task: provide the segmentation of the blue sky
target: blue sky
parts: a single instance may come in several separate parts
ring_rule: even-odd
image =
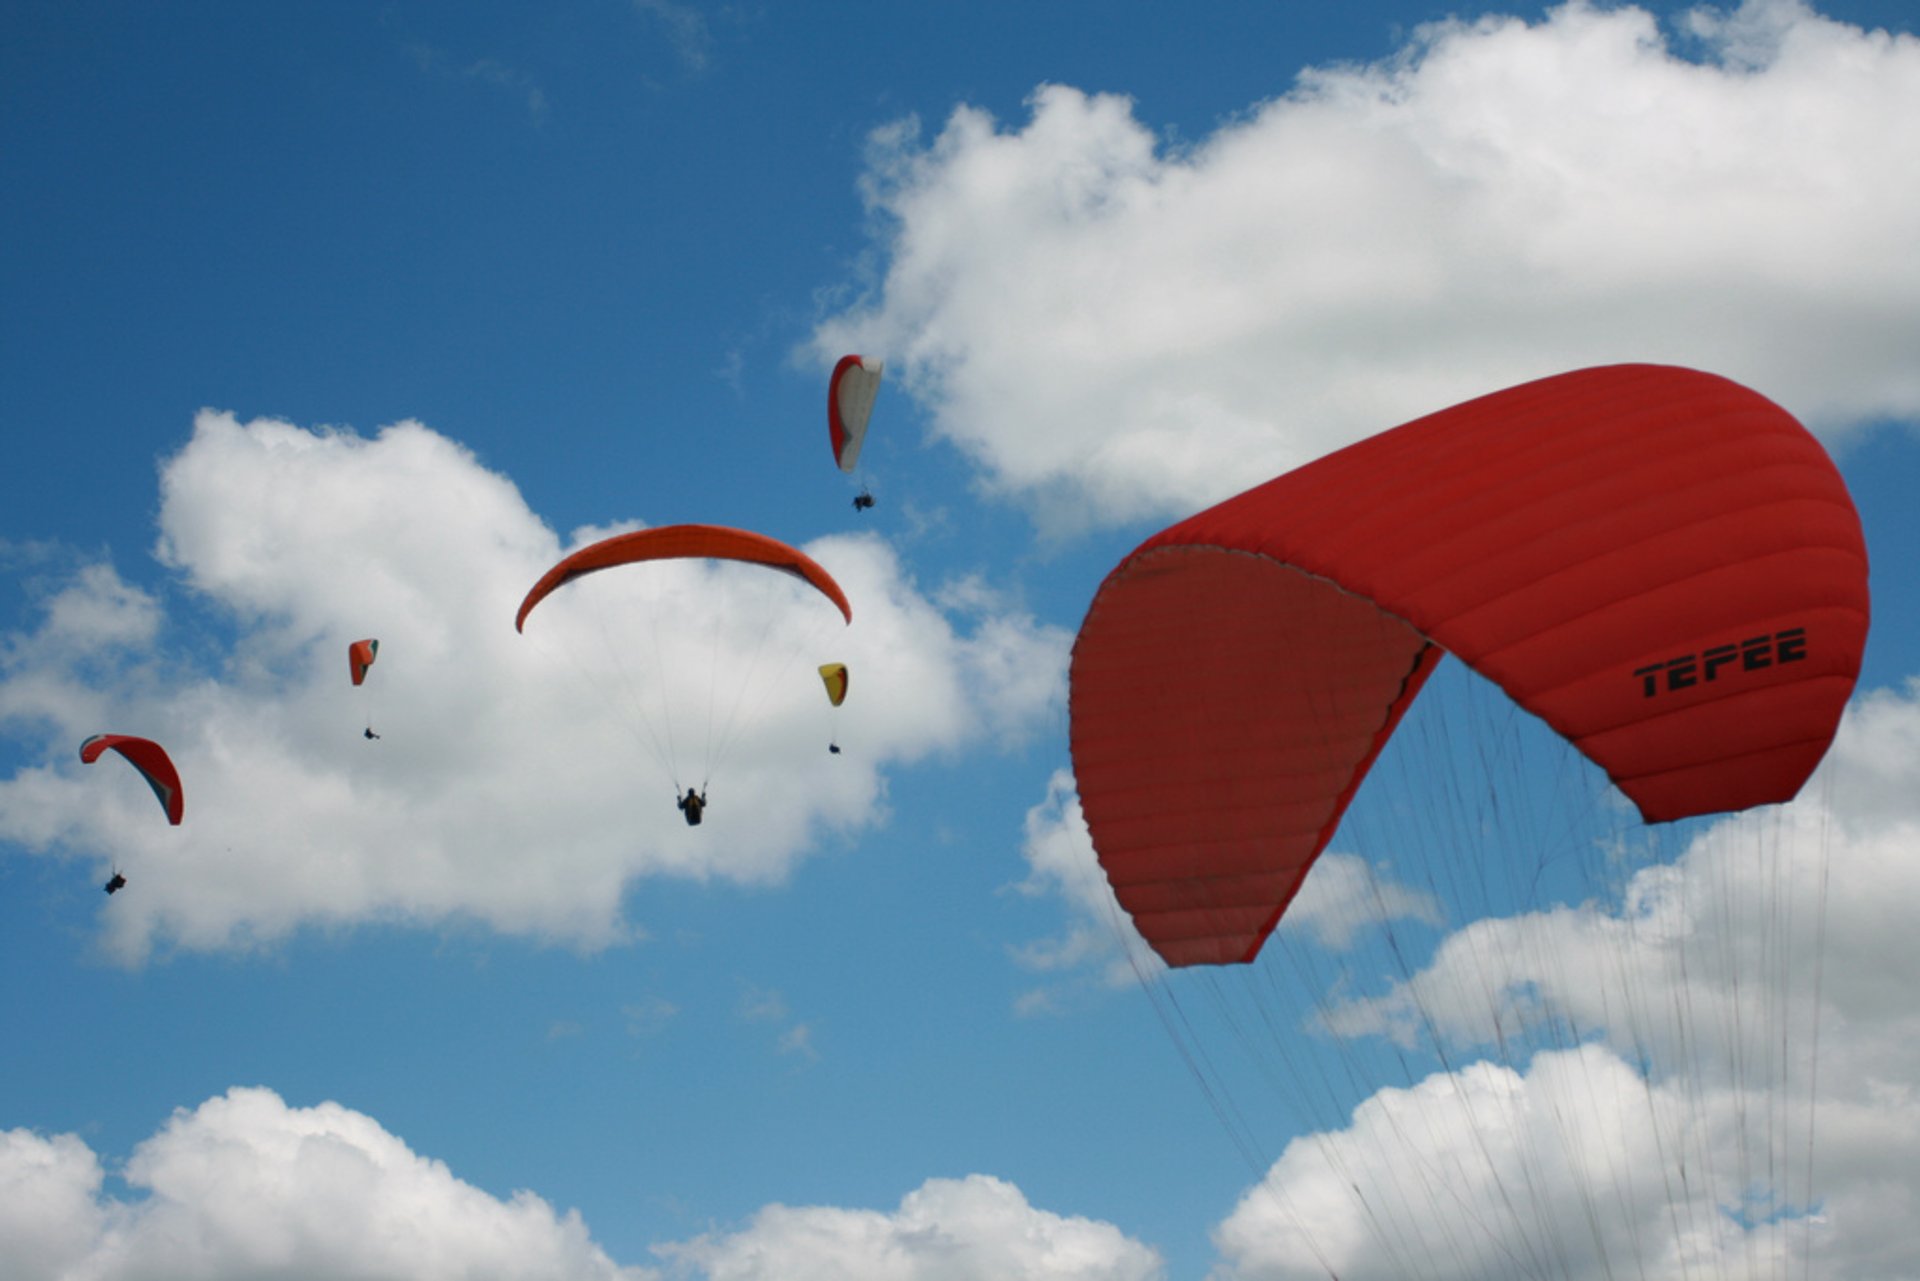
[[[1920,44],[1906,3],[1754,0],[1740,8],[1217,4],[1204,15],[1143,3],[895,6],[650,3],[141,6],[0,4],[0,498],[0,1189],[0,1270],[12,1277],[1277,1277],[1397,1275],[1325,1210],[1275,1226],[1273,1206],[1317,1203],[1299,1134],[1391,1164],[1396,1150],[1347,1111],[1393,1080],[1381,1039],[1326,1054],[1367,1079],[1315,1114],[1241,1067],[1189,1068],[1233,1040],[1182,975],[1133,978],[1071,796],[1065,654],[1100,577],[1148,532],[1369,432],[1527,378],[1627,359],[1684,364],[1735,377],[1787,406],[1828,444],[1855,495],[1874,560],[1875,632],[1830,783],[1767,831],[1819,830],[1831,879],[1824,988],[1783,993],[1779,1010],[1823,1013],[1818,1159],[1779,1231],[1718,1229],[1691,1274],[1724,1276],[1811,1248],[1817,1277],[1920,1274],[1897,1225],[1918,1198],[1920,1004],[1883,981],[1920,961],[1892,906],[1914,899],[1920,600],[1910,578],[1920,419]],[[736,612],[733,582],[682,572],[549,603],[517,637],[511,612],[540,570],[595,531],[691,521],[747,526],[805,547],[848,588],[852,627],[782,594]],[[710,782],[710,822],[687,830],[622,694],[628,682],[734,688],[738,647],[797,634],[801,681],[754,695],[751,739]],[[823,424],[826,370],[847,350],[888,362],[858,478],[834,470]],[[168,830],[130,770],[75,759],[80,739],[106,730],[162,739],[182,766],[188,819]],[[1678,1275],[1672,1242],[1656,1231],[1570,1251],[1549,1275]],[[1354,994],[1344,1013],[1382,1027],[1411,999],[1452,1036],[1446,1000],[1415,984]],[[1386,797],[1350,838],[1390,882],[1413,865]],[[1681,833],[1651,860],[1686,886],[1745,828]],[[1487,922],[1553,953],[1605,932],[1591,917]],[[853,695],[829,721],[809,672],[819,645],[853,666]],[[1470,922],[1405,900],[1399,938],[1431,945]],[[345,683],[345,642],[383,639],[365,698]],[[1454,1083],[1548,1087],[1524,1057]],[[1428,1275],[1494,1275],[1470,1253],[1431,1256]],[[663,612],[675,621],[644,655],[623,639]],[[1658,965],[1622,950],[1619,965],[1661,991]],[[1589,1080],[1625,1063],[1595,1034]]]

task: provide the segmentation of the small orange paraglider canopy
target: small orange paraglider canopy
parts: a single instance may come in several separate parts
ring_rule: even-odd
[[[349,660],[351,681],[354,686],[362,685],[370,668],[376,660],[379,643],[377,639],[368,638],[352,642],[349,646]]]
[[[684,524],[645,529],[612,536],[566,556],[546,572],[526,594],[515,618],[516,630],[523,630],[527,617],[540,602],[563,585],[585,575],[618,566],[663,559],[706,558],[755,563],[786,572],[807,583],[830,600],[851,623],[851,606],[837,582],[816,562],[797,549],[765,535],[728,527],[698,524]]]

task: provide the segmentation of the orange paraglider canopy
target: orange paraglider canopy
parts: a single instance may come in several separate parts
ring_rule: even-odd
[[[1109,575],[1094,598],[1072,652],[1070,732],[1081,803],[1102,867],[1144,937],[1170,965],[1250,961],[1275,926],[1443,650],[1491,680],[1600,766],[1650,823],[1791,799],[1824,755],[1858,674],[1870,608],[1859,517],[1821,445],[1782,408],[1734,382],[1681,368],[1629,365],[1574,371],[1474,400],[1357,443],[1181,522],[1145,541]]]
[[[369,638],[350,643],[349,650],[350,678],[354,686],[362,685],[369,669],[376,659],[379,644],[378,640]]]
[[[711,558],[760,564],[791,574],[812,586],[836,606],[850,624],[851,607],[837,582],[817,563],[796,548],[764,535],[723,526],[685,524],[646,529],[613,536],[568,555],[544,574],[526,594],[516,616],[516,630],[522,630],[529,613],[549,594],[578,577],[617,566],[660,559]]]

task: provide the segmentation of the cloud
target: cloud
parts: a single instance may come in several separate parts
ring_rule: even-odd
[[[1255,966],[1195,978],[1160,973],[1146,992],[1180,1010],[1198,1062],[1250,1047],[1262,1082],[1291,1108],[1293,1140],[1217,1230],[1221,1281],[1339,1276],[1481,1278],[1551,1271],[1578,1281],[1627,1274],[1657,1278],[1776,1270],[1844,1278],[1911,1274],[1920,1264],[1904,1226],[1920,1201],[1911,1155],[1920,1137],[1920,1016],[1906,980],[1920,960],[1902,905],[1920,900],[1920,801],[1895,783],[1920,767],[1920,680],[1860,694],[1824,763],[1798,801],[1709,822],[1615,882],[1625,837],[1652,835],[1610,809],[1596,808],[1584,894],[1505,914],[1484,909],[1507,892],[1428,871],[1414,837],[1431,827],[1455,864],[1488,816],[1469,761],[1426,766],[1454,779],[1439,790],[1467,795],[1468,824],[1429,810],[1385,822],[1357,813],[1419,887],[1454,887],[1444,902],[1352,854],[1325,854],[1295,904],[1311,919],[1283,922]],[[1066,899],[1070,938],[1099,938],[1110,910],[1087,891],[1092,849],[1064,778],[1056,778],[1028,825],[1033,884]],[[1207,1086],[1233,1100],[1222,1117],[1254,1116],[1232,1070],[1206,1069]],[[1116,929],[1105,926],[1106,948],[1041,950],[1057,960],[1112,967]],[[1492,758],[1521,759],[1482,716],[1473,720]],[[1565,787],[1556,792],[1556,826],[1582,808]],[[1236,1136],[1257,1150],[1261,1137],[1250,1119]]]
[[[691,73],[703,72],[710,63],[713,40],[706,18],[697,7],[668,0],[633,0],[634,10],[653,19],[664,32],[684,70]]]
[[[0,1254],[12,1279],[38,1281],[81,1276],[107,1281],[189,1276],[204,1281],[235,1281],[267,1275],[290,1277],[402,1276],[427,1281],[535,1279],[554,1281],[641,1281],[654,1272],[616,1265],[593,1241],[577,1213],[559,1213],[531,1191],[500,1199],[458,1179],[441,1163],[416,1154],[371,1118],[332,1102],[298,1109],[265,1088],[236,1088],[174,1117],[130,1156],[120,1176],[137,1197],[104,1196],[101,1162],[71,1134],[48,1139],[18,1129],[0,1134]]]
[[[1752,384],[1826,432],[1880,416],[1920,414],[1920,261],[1909,251],[1920,200],[1920,39],[1861,30],[1820,16],[1796,0],[1750,0],[1730,13],[1696,12],[1669,36],[1643,8],[1565,4],[1534,24],[1502,16],[1426,26],[1400,55],[1373,65],[1308,68],[1293,89],[1185,148],[1160,141],[1125,99],[1051,84],[1035,92],[1026,124],[1007,128],[976,108],[960,107],[929,142],[909,120],[876,132],[864,187],[880,233],[881,281],[874,293],[824,321],[813,336],[815,357],[871,351],[928,410],[934,432],[964,450],[994,491],[1027,503],[1050,526],[1181,515],[1383,428],[1503,386],[1581,366],[1640,359],[1699,367]]]
[[[1310,933],[1318,946],[1335,951],[1347,950],[1361,931],[1405,920],[1437,926],[1443,923],[1439,905],[1431,893],[1394,882],[1382,869],[1355,855],[1329,851],[1319,858],[1289,908],[1280,928],[1287,931]]]
[[[474,82],[520,102],[534,126],[544,125],[550,113],[549,103],[543,88],[533,76],[520,69],[488,56],[464,62],[444,50],[421,44],[409,45],[409,51],[421,69],[429,74]]]
[[[1164,970],[1164,965],[1132,928],[1099,866],[1070,772],[1059,770],[1050,778],[1045,799],[1027,813],[1022,850],[1029,874],[1012,889],[1029,898],[1060,897],[1070,908],[1063,933],[1053,938],[1029,942],[1015,950],[1015,958],[1025,969],[1055,974],[1089,968],[1099,969],[1105,986],[1124,986]],[[1050,1011],[1055,1005],[1054,997],[1042,990],[1024,994],[1019,1003],[1024,1012]]]
[[[770,1025],[777,1029],[777,1048],[779,1053],[811,1062],[819,1060],[819,1052],[815,1046],[813,1024],[793,1017],[783,993],[777,990],[749,986],[742,992],[737,1008],[738,1017],[745,1022]]]
[[[1608,1043],[1618,1054],[1661,1070],[1722,1077],[1740,1068],[1749,1049],[1737,1044],[1743,1021],[1759,1020],[1805,1041],[1820,1036],[1820,1076],[1827,1091],[1863,1095],[1920,1071],[1920,1018],[1897,958],[1920,956],[1896,905],[1920,899],[1920,869],[1909,854],[1920,839],[1920,808],[1910,791],[1896,802],[1884,780],[1920,765],[1920,681],[1899,690],[1867,691],[1850,708],[1821,769],[1792,804],[1730,815],[1698,831],[1672,859],[1642,866],[1612,895],[1464,922],[1445,937],[1421,969],[1372,996],[1346,995],[1328,1006],[1326,1018],[1344,1035],[1380,1035],[1404,1044],[1435,1035],[1457,1048],[1487,1050],[1547,1013]]]
[[[1323,1276],[1469,1278],[1550,1274],[1578,1281],[1625,1274],[1663,1280],[1685,1276],[1803,1274],[1810,1249],[1822,1276],[1886,1275],[1849,1268],[1838,1250],[1847,1228],[1870,1227],[1872,1222],[1834,1215],[1834,1197],[1817,1213],[1802,1205],[1748,1204],[1719,1196],[1729,1179],[1711,1177],[1738,1162],[1757,1099],[1648,1082],[1598,1045],[1540,1055],[1524,1073],[1483,1061],[1366,1099],[1343,1130],[1298,1138],[1214,1233],[1225,1262],[1219,1281],[1266,1281]],[[1687,1160],[1706,1162],[1707,1178],[1663,1180],[1658,1173],[1675,1168],[1674,1139],[1684,1144]]]
[[[670,1271],[616,1264],[597,1243],[576,1211],[560,1212],[529,1190],[499,1198],[457,1178],[443,1163],[415,1152],[371,1117],[332,1102],[293,1108],[267,1088],[235,1088],[173,1117],[127,1159],[118,1176],[134,1196],[109,1194],[101,1159],[76,1136],[0,1130],[0,1260],[10,1281],[146,1281],[167,1276],[226,1281],[265,1276],[296,1278],[401,1277],[426,1281],[645,1281],[666,1276],[724,1281],[752,1278],[925,1281],[1150,1281],[1163,1275],[1158,1254],[1105,1223],[1039,1211],[1007,1182],[984,1176],[930,1180],[889,1212],[826,1207],[767,1206],[741,1229],[653,1247]]]
[[[1068,635],[992,600],[937,604],[877,537],[839,535],[807,544],[856,602],[854,625],[784,575],[690,561],[593,576],[545,601],[518,636],[510,620],[525,589],[566,550],[505,477],[484,469],[462,446],[416,422],[397,423],[370,437],[204,411],[162,474],[156,556],[173,577],[155,589],[131,584],[108,562],[91,563],[44,589],[37,627],[0,640],[0,720],[43,755],[0,783],[0,836],[45,853],[120,864],[133,882],[104,915],[112,949],[135,961],[160,941],[197,949],[253,946],[305,925],[475,921],[501,931],[596,948],[631,936],[620,902],[628,881],[656,874],[764,885],[781,881],[821,838],[885,821],[883,769],[984,741],[1012,742],[1059,711]],[[162,741],[183,773],[187,822],[168,829],[135,779],[73,759],[81,738],[108,730]],[[850,663],[856,693],[830,710],[812,670],[822,656]],[[346,682],[346,644],[363,635],[381,639],[380,660],[360,690]],[[706,779],[712,805],[700,830],[683,825],[668,792]],[[1021,680],[981,683],[1013,669]],[[607,531],[579,530],[570,546]]]
[[[963,1179],[932,1179],[904,1198],[894,1213],[826,1207],[767,1206],[738,1232],[711,1234],[658,1251],[666,1258],[712,1281],[1012,1281],[1154,1281],[1164,1275],[1158,1254],[1107,1224],[1038,1210],[1012,1185],[991,1177],[976,1175]]]
[[[69,1276],[69,1265],[86,1255],[103,1231],[107,1217],[98,1200],[103,1181],[103,1169],[94,1154],[75,1136],[63,1135],[48,1139],[24,1130],[0,1131],[0,1257],[4,1257],[10,1273],[23,1281]]]
[[[654,1036],[674,1021],[680,1014],[679,1007],[665,998],[650,995],[639,1000],[622,1004],[621,1013],[629,1036],[642,1039]]]
[[[1810,799],[1786,811],[1732,817],[1697,838],[1678,860],[1636,873],[1621,903],[1594,902],[1469,923],[1447,936],[1424,967],[1380,996],[1332,1000],[1322,1018],[1349,1047],[1379,1035],[1413,1053],[1437,1039],[1460,1070],[1428,1076],[1397,1105],[1395,1090],[1367,1099],[1345,1126],[1294,1145],[1221,1233],[1242,1277],[1319,1275],[1318,1266],[1297,1250],[1286,1267],[1274,1263],[1273,1204],[1327,1205],[1326,1179],[1361,1189],[1340,1212],[1308,1210],[1320,1252],[1334,1251],[1342,1275],[1396,1274],[1391,1241],[1361,1229],[1359,1205],[1403,1227],[1399,1250],[1441,1250],[1449,1219],[1479,1224],[1483,1239],[1456,1252],[1438,1275],[1490,1276],[1504,1251],[1544,1250],[1573,1277],[1688,1275],[1767,1266],[1800,1271],[1809,1251],[1824,1276],[1894,1275],[1917,1264],[1901,1234],[1881,1227],[1884,1200],[1920,1204],[1920,1183],[1907,1168],[1920,1128],[1920,1098],[1910,1086],[1920,1070],[1920,1020],[1908,986],[1892,979],[1920,961],[1892,906],[1920,893],[1911,855],[1920,831],[1912,816],[1865,833]],[[1525,1207],[1500,1206],[1502,1191],[1526,1187]],[[1432,1171],[1451,1171],[1445,1195],[1432,1193]],[[1410,1190],[1409,1167],[1424,1171],[1425,1194]],[[1645,1176],[1685,1168],[1684,1184]],[[1389,1126],[1396,1105],[1420,1121]]]

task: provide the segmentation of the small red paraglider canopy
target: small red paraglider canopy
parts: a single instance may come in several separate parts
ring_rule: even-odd
[[[144,738],[115,734],[100,734],[88,738],[81,744],[80,757],[84,763],[93,764],[105,750],[111,749],[123,756],[144,778],[159,801],[171,824],[178,825],[183,821],[184,795],[178,774],[167,753],[156,743]]]

